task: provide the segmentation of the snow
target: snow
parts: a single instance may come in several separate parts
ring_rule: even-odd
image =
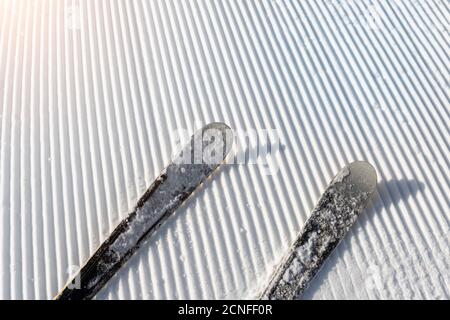
[[[305,265],[309,265],[312,261],[316,247],[318,234],[317,232],[313,232],[307,242],[295,250],[295,256],[290,266],[284,273],[282,278],[283,282],[280,284],[287,284],[294,280],[303,272]]]
[[[450,8],[447,1],[367,0],[319,1],[209,1],[205,0],[105,1],[44,2],[36,7],[31,1],[2,0],[0,10],[0,299],[50,299],[66,284],[73,266],[80,266],[117,225],[135,206],[136,202],[172,158],[176,141],[176,128],[191,133],[208,122],[223,121],[236,130],[277,129],[281,148],[265,157],[279,169],[273,175],[258,164],[227,165],[219,170],[182,208],[164,224],[96,298],[100,299],[251,298],[258,296],[302,228],[323,191],[338,170],[354,160],[368,160],[379,173],[377,194],[302,297],[311,299],[450,299],[450,162],[450,110],[448,24]],[[242,150],[249,155],[255,146],[243,143]]]

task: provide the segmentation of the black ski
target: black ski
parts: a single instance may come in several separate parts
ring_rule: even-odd
[[[300,298],[323,264],[347,233],[356,220],[360,213],[364,210],[376,188],[377,180],[375,169],[368,163],[359,161],[350,164],[343,169],[334,179],[324,193],[306,223],[302,233],[296,241],[289,253],[274,275],[268,286],[261,296],[262,299],[289,300]]]
[[[193,192],[196,188],[204,182],[225,159],[231,148],[233,141],[233,135],[229,127],[221,123],[213,123],[206,126],[193,135],[190,142],[174,160],[161,174],[150,187],[139,201],[134,211],[129,214],[116,228],[109,237],[98,249],[69,284],[57,295],[54,299],[91,299],[128,260],[151,235]]]

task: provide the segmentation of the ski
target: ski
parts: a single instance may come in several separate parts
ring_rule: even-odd
[[[333,180],[321,197],[310,217],[306,222],[302,232],[279,268],[275,272],[268,286],[260,297],[261,299],[278,300],[291,300],[300,298],[325,262],[344,237],[368,203],[376,188],[377,182],[376,171],[369,163],[358,161],[346,166]]]
[[[194,134],[189,142],[175,159],[165,169],[149,188],[138,202],[135,208],[116,228],[81,269],[78,273],[62,290],[54,299],[60,300],[77,300],[92,299],[114,275],[171,214],[206,180],[225,159],[231,148],[233,141],[233,134],[230,128],[222,123],[211,123]]]

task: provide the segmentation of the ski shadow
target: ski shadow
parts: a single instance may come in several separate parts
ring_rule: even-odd
[[[419,192],[423,192],[425,188],[425,184],[421,182],[414,179],[400,179],[398,180],[391,180],[387,181],[383,180],[378,184],[377,191],[372,200],[371,205],[375,210],[375,212],[380,212],[383,208],[387,209],[393,205],[397,205],[399,202],[408,200],[411,197],[415,197]]]
[[[358,229],[363,229],[368,225],[373,224],[376,216],[388,210],[393,206],[397,206],[399,203],[408,201],[411,197],[412,199],[425,190],[425,184],[414,179],[394,179],[392,180],[383,180],[378,183],[377,189],[370,203],[363,214],[359,217],[353,230]],[[316,294],[322,289],[327,288],[331,288],[330,281],[332,272],[336,273],[336,266],[342,258],[343,254],[346,250],[351,250],[349,245],[350,237],[354,236],[354,232],[350,232],[338,247],[327,260],[304,294],[302,298],[306,300],[314,299]],[[332,277],[334,279],[342,277],[341,275]],[[350,277],[344,277],[350,281]],[[338,287],[342,285],[340,283]]]

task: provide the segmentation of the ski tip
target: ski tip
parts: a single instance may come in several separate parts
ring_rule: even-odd
[[[224,158],[229,154],[232,148],[234,139],[234,135],[233,131],[227,124],[220,122],[213,122],[208,124],[202,128],[203,134],[208,134],[208,130],[218,131],[222,134],[224,146],[224,150],[223,154]]]
[[[203,128],[207,129],[208,128],[212,128],[222,130],[231,130],[231,129],[227,124],[220,122],[213,122],[208,124]]]
[[[375,168],[369,163],[365,161],[355,161],[346,166],[346,168],[349,173],[348,178],[350,183],[362,191],[371,193],[375,190],[377,183],[377,174]]]

